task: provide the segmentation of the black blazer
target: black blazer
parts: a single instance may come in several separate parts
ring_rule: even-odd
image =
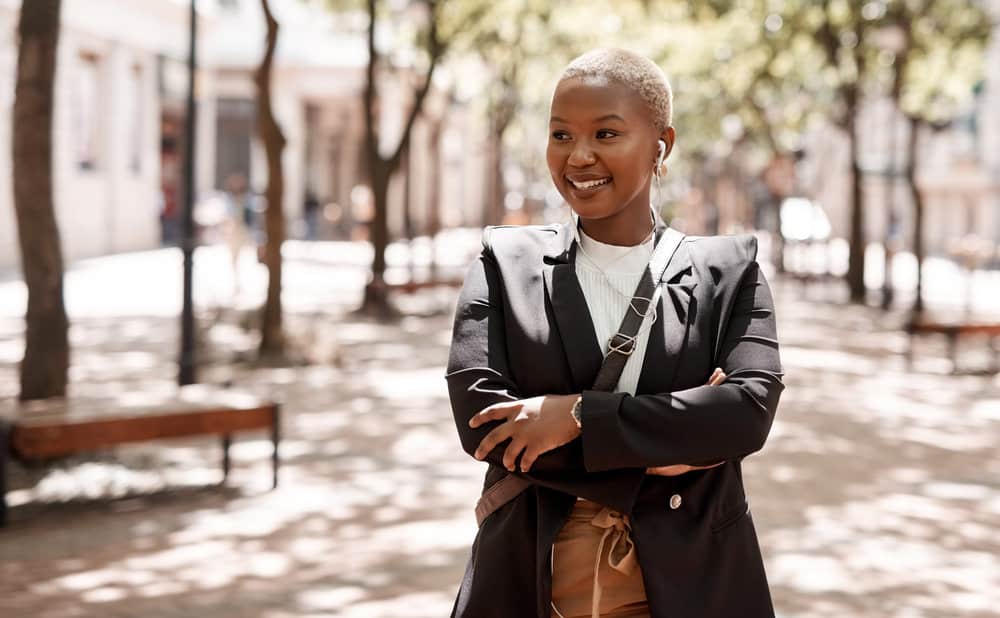
[[[590,391],[603,357],[575,271],[576,245],[569,222],[561,225],[488,227],[484,230],[482,255],[469,267],[457,307],[446,378],[462,449],[471,455],[495,422],[473,430],[467,423],[472,415],[495,402],[551,394],[583,393],[581,437],[538,458],[527,476],[534,485],[486,519],[479,530],[451,616],[461,618],[549,618],[551,609],[551,547],[578,495],[629,514],[652,618],[767,618],[774,614],[741,476],[741,458],[762,448],[769,432],[783,386],[771,292],[756,261],[756,239],[751,236],[688,237],[679,247],[659,285],[664,286],[635,395]],[[668,478],[644,474],[647,467],[726,460],[724,466]],[[487,455],[486,487],[508,474],[501,464],[506,441]],[[717,365],[729,375],[722,386],[704,386]],[[666,226],[657,219],[657,241]]]

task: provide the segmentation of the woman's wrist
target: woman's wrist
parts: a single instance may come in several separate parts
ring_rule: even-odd
[[[577,395],[570,409],[570,414],[578,429],[582,430],[582,418],[581,414],[582,410],[582,393],[581,395]]]

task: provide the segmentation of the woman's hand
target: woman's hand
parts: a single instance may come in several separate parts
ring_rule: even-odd
[[[666,476],[677,476],[695,470],[710,469],[721,465],[726,462],[724,461],[706,466],[693,466],[682,464],[678,464],[666,466],[647,468],[647,474]],[[727,376],[718,366],[713,373],[707,385],[712,386],[722,384],[725,380]]]
[[[503,457],[503,465],[512,472],[518,457],[524,451],[520,464],[521,472],[527,473],[538,456],[565,444],[580,435],[580,429],[571,415],[571,409],[580,395],[547,395],[514,401],[497,403],[482,410],[470,419],[469,425],[474,428],[488,422],[502,420],[507,421],[490,431],[483,439],[474,454],[477,459],[482,459],[503,441],[511,439]]]

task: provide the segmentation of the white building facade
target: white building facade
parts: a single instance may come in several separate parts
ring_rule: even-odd
[[[54,144],[54,195],[65,259],[153,247],[159,243],[160,113],[160,75],[163,64],[185,58],[186,22],[183,6],[171,2],[115,0],[66,0],[63,5],[57,64],[53,134]],[[0,267],[9,267],[19,262],[12,193],[11,126],[16,75],[18,0],[0,0],[0,144],[0,240]]]
[[[189,3],[181,0],[63,0],[56,82],[54,141],[55,202],[65,260],[159,247],[163,241],[162,219],[177,224],[182,196],[180,190],[186,103]],[[362,31],[336,32],[337,21],[318,4],[275,2],[274,7],[281,26],[273,76],[272,105],[287,142],[283,155],[285,182],[284,207],[292,236],[302,232],[299,223],[308,192],[319,202],[327,237],[346,233],[367,214],[358,210],[359,186],[367,182],[361,97],[367,54]],[[265,28],[258,1],[217,0],[199,3],[195,199],[224,189],[227,177],[236,172],[247,176],[252,191],[262,193],[267,183],[266,161],[254,122],[256,90],[252,75],[263,53]],[[397,176],[391,188],[390,223],[394,236],[404,233],[402,208],[407,190],[417,233],[425,232],[433,175],[455,177],[442,180],[438,214],[444,226],[481,224],[487,134],[478,119],[434,89],[416,127],[409,157],[410,183]],[[0,269],[13,269],[19,262],[11,183],[11,122],[16,72],[18,10],[22,0],[0,0],[0,145],[0,236]],[[387,142],[394,142],[412,89],[387,78],[382,89],[386,105],[380,119]],[[429,142],[439,121],[438,150]]]
[[[968,108],[945,130],[923,130],[918,139],[917,183],[924,199],[925,213],[925,249],[928,255],[948,256],[953,254],[956,239],[973,235],[995,246],[1000,245],[1000,28],[998,24],[988,45],[984,65],[984,78]],[[894,208],[904,246],[908,251],[913,245],[913,209],[905,179],[902,174],[907,155],[908,123],[886,98],[869,98],[859,114],[860,162],[864,175],[863,187],[865,236],[869,243],[882,243],[886,238],[890,217],[889,208]],[[806,146],[807,158],[801,167],[801,186],[823,206],[831,221],[834,237],[849,238],[850,163],[846,140],[840,130],[827,125],[810,135]],[[1000,0],[988,0],[996,23],[1000,24]]]

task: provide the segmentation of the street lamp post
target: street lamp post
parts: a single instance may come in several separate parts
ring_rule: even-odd
[[[185,127],[185,144],[183,178],[184,186],[183,191],[184,199],[182,217],[182,232],[181,245],[183,256],[183,301],[181,319],[181,345],[179,361],[178,384],[182,386],[196,382],[195,359],[194,320],[192,294],[193,282],[193,254],[195,244],[193,218],[194,172],[196,107],[195,102],[196,50],[196,29],[197,23],[196,0],[191,0],[190,5],[187,112]]]

